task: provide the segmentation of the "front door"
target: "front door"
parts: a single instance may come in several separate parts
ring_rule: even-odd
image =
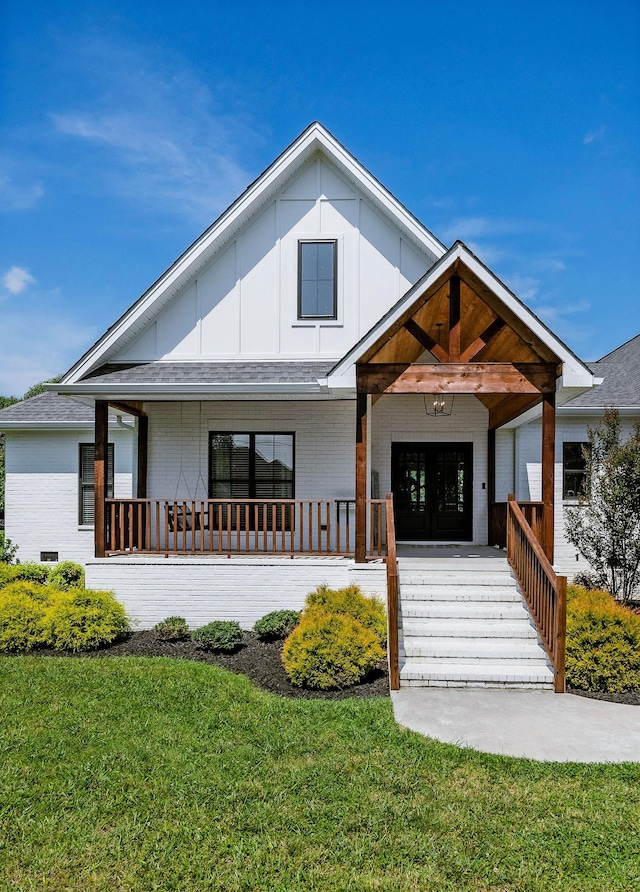
[[[392,487],[397,538],[413,540],[458,541],[471,541],[472,535],[472,443],[392,443]]]

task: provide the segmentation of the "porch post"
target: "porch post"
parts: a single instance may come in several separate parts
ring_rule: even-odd
[[[364,562],[366,557],[366,510],[367,456],[367,393],[357,393],[356,400],[356,480],[355,495],[356,499],[355,514],[355,562]]]
[[[543,538],[542,547],[548,559],[552,564],[554,557],[554,481],[555,459],[555,392],[548,392],[543,394],[542,411],[542,470]]]
[[[105,507],[108,440],[108,402],[103,400],[95,400],[94,461],[94,530],[95,558],[105,557],[106,544]]]
[[[146,498],[147,494],[147,467],[148,445],[148,416],[144,415],[140,415],[137,420],[138,421],[137,432],[137,498]]]

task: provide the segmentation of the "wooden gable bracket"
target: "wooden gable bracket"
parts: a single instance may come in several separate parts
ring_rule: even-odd
[[[404,323],[404,328],[428,351],[437,359],[441,362],[449,362],[449,354],[425,331],[411,318]]]
[[[358,393],[459,393],[482,394],[538,394],[555,390],[556,376],[556,364],[538,363],[447,363],[428,365],[411,365],[404,363],[365,363],[357,365],[357,378],[356,387]]]
[[[504,320],[498,317],[475,339],[473,343],[466,348],[461,354],[460,359],[463,362],[469,362],[504,328],[505,324]]]

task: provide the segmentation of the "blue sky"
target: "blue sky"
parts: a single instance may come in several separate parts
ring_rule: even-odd
[[[21,393],[32,383],[65,370],[180,254],[221,211],[313,120],[319,120],[447,245],[460,237],[583,359],[595,359],[640,332],[640,7],[637,0],[526,2],[332,2],[319,4],[246,2],[120,2],[3,0],[0,18],[0,394]]]

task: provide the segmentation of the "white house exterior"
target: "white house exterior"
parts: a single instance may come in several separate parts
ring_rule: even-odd
[[[564,572],[581,568],[563,537],[563,441],[585,441],[587,426],[620,391],[615,354],[587,367],[459,241],[448,250],[318,123],[309,127],[51,389],[61,396],[38,397],[0,412],[7,453],[6,533],[20,548],[19,558],[38,560],[47,552],[86,563],[89,584],[114,589],[144,628],[174,612],[196,624],[216,618],[237,618],[247,626],[270,609],[300,605],[306,592],[320,582],[361,584],[367,592],[385,594],[385,495],[393,492],[398,541],[495,545],[509,494],[533,502],[546,532],[545,550]],[[96,540],[79,520],[79,442],[96,442]],[[114,444],[115,474],[112,499],[104,489],[107,441]],[[634,393],[623,411],[639,414],[637,363]],[[432,414],[434,403],[454,397],[450,414]],[[639,353],[635,341],[621,348],[623,365]]]

